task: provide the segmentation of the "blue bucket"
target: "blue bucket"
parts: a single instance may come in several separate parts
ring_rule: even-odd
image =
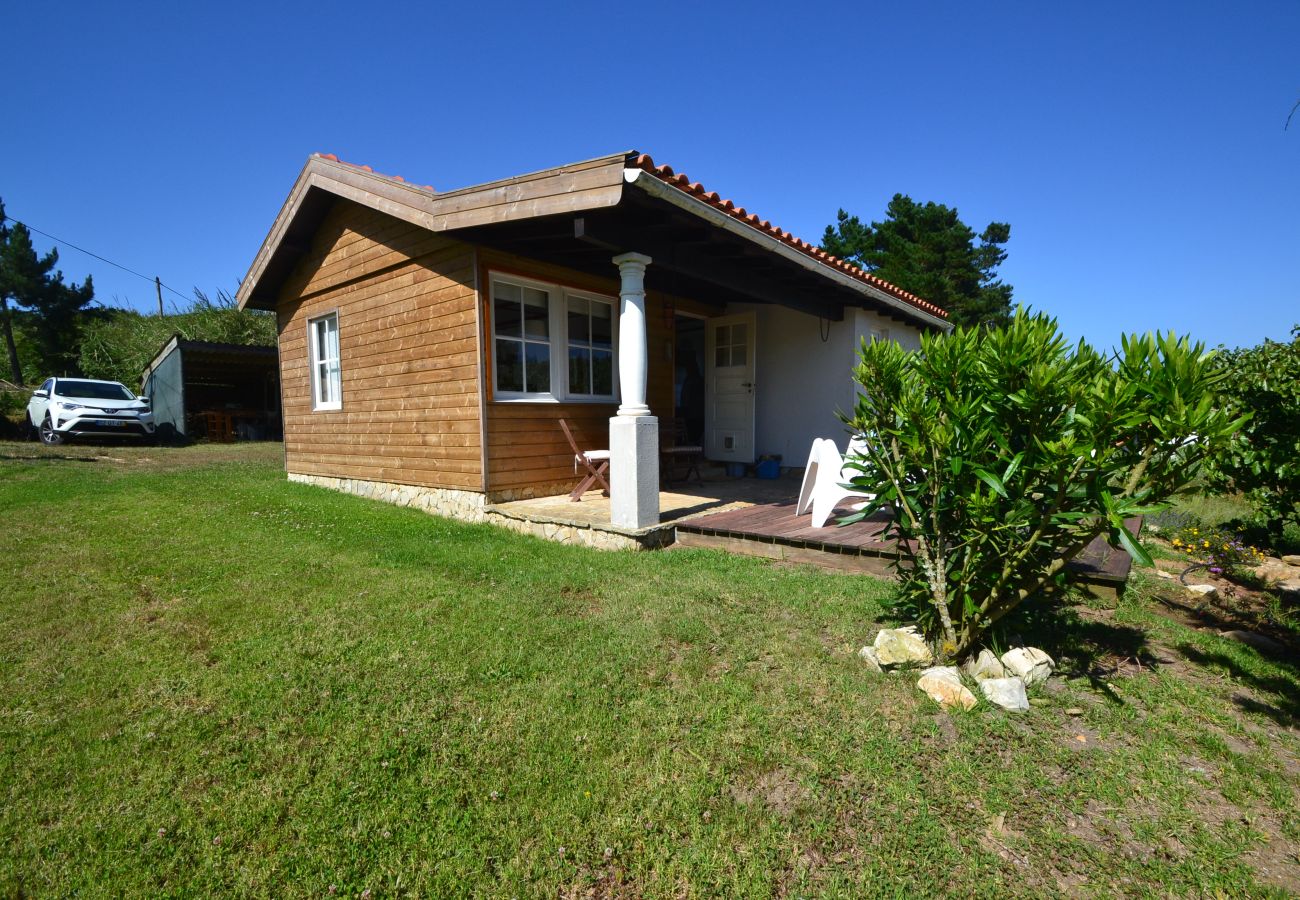
[[[767,459],[759,462],[756,467],[756,473],[758,478],[763,479],[777,479],[780,475],[780,464],[778,460],[772,459]]]
[[[725,467],[726,476],[736,478],[743,477],[745,473],[745,464],[741,463],[727,463]]]

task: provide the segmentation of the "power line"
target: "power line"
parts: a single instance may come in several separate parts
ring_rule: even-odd
[[[39,234],[52,240],[141,278],[153,284],[161,282],[155,277],[150,277],[104,257],[22,222],[7,214],[2,218],[23,226],[32,232]],[[166,284],[161,286],[184,300],[189,302],[190,298]]]

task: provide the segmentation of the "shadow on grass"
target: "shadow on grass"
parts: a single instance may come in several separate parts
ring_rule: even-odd
[[[1179,597],[1162,590],[1152,594],[1152,598],[1164,607],[1174,620],[1194,628],[1208,628],[1219,632],[1236,629],[1245,629],[1262,635],[1277,643],[1277,648],[1272,650],[1262,646],[1255,647],[1262,654],[1279,662],[1286,662],[1296,657],[1300,647],[1300,626],[1290,603],[1282,593],[1243,583],[1241,597],[1231,593],[1227,597],[1217,596],[1212,599]],[[1274,598],[1274,606],[1268,605],[1267,598]]]
[[[1118,674],[1129,674],[1141,670],[1153,670],[1170,661],[1159,658],[1153,651],[1143,630],[1100,618],[1086,617],[1080,613],[1082,607],[1065,602],[1033,608],[1023,607],[1003,622],[992,640],[999,647],[1032,646],[1043,648],[1056,657],[1061,671],[1083,677],[1114,703],[1123,704],[1123,699],[1109,688],[1105,679]]]
[[[1271,702],[1264,702],[1241,693],[1234,693],[1231,698],[1234,704],[1245,711],[1267,716],[1282,726],[1293,727],[1300,719],[1300,673],[1294,666],[1277,659],[1272,660],[1275,664],[1291,673],[1291,677],[1267,675],[1260,675],[1250,671],[1226,654],[1204,651],[1186,642],[1178,645],[1176,649],[1190,661],[1202,666],[1215,666],[1227,671],[1233,679],[1252,688],[1261,694],[1266,694]]]
[[[76,456],[61,454],[29,455],[7,454],[0,454],[0,461],[31,462],[75,462],[92,463],[104,461],[100,458],[87,456]]]

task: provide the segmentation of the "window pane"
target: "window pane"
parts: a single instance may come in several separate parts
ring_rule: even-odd
[[[326,320],[318,320],[312,325],[315,347],[316,359],[319,361],[327,358],[327,351],[325,333]]]
[[[514,286],[497,283],[494,287],[494,316],[496,333],[501,336],[520,337],[521,333],[520,289]]]
[[[591,373],[591,351],[585,348],[577,347],[570,347],[568,353],[569,391],[574,394],[588,394],[592,393],[590,385]]]
[[[523,288],[524,318],[524,332],[527,337],[545,338],[549,337],[548,305],[549,295],[545,291],[529,288]]]
[[[317,404],[325,404],[331,402],[333,397],[330,387],[327,364],[323,363],[319,363],[316,369],[317,391]]]
[[[521,354],[522,344],[516,341],[497,339],[496,344],[496,385],[498,390],[522,392],[524,388]]]
[[[585,345],[589,344],[590,324],[588,312],[588,301],[583,298],[569,297],[568,302],[568,342],[573,345]]]
[[[603,348],[612,348],[612,338],[613,308],[611,304],[593,301],[590,306],[591,312],[591,333],[593,346]]]
[[[526,374],[525,391],[532,393],[542,393],[550,391],[550,348],[548,344],[530,343],[525,343],[526,363]]]
[[[720,367],[725,367],[730,364],[729,347],[719,343],[715,348],[715,366]]]
[[[338,323],[336,317],[332,316],[323,321],[326,332],[326,358],[336,360],[339,358],[339,346]]]
[[[600,395],[613,395],[613,354],[609,351],[595,350],[593,354],[592,366],[593,382],[593,394]]]
[[[337,360],[328,365],[327,382],[329,386],[329,395],[331,402],[338,402],[341,398],[341,370]]]
[[[730,345],[744,347],[747,343],[747,325],[743,323],[738,323],[731,326]]]
[[[743,366],[747,364],[747,349],[744,344],[734,345],[731,349],[731,366]]]

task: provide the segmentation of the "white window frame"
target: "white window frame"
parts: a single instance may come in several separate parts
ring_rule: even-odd
[[[341,345],[339,338],[338,310],[335,310],[309,319],[307,323],[307,335],[309,351],[311,387],[312,395],[313,411],[341,410],[342,404]],[[318,326],[332,320],[340,355],[333,359],[319,357]],[[333,373],[335,374],[333,400],[322,401],[321,378],[320,367],[322,363],[327,364],[332,361],[334,365]]]
[[[491,382],[494,402],[531,403],[585,403],[609,405],[619,403],[619,360],[618,349],[619,299],[612,296],[509,273],[491,270],[488,274],[488,307],[491,326]],[[499,282],[513,286],[546,291],[548,295],[548,333],[551,390],[546,392],[525,392],[501,390],[498,386],[497,375],[496,286]],[[568,383],[568,301],[570,297],[609,304],[611,311],[612,392],[606,396],[572,392]],[[519,340],[511,334],[506,339]]]

